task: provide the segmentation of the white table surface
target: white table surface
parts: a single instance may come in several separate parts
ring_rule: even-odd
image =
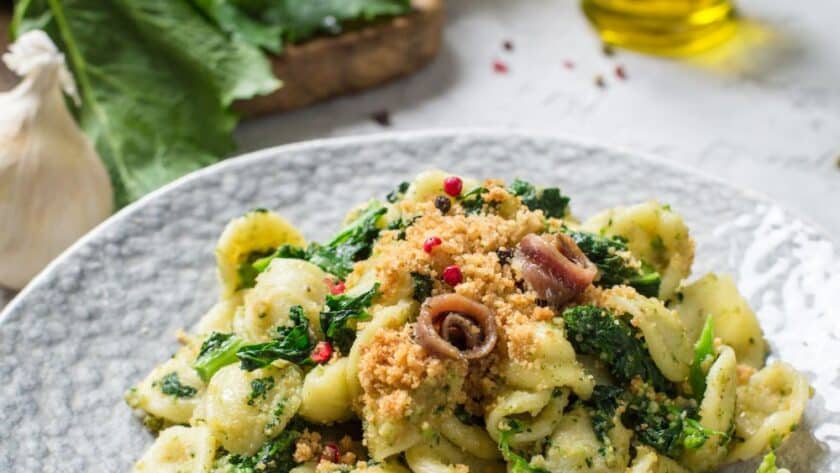
[[[445,47],[435,62],[416,75],[360,95],[339,99],[301,111],[245,122],[236,133],[241,152],[302,140],[399,130],[464,127],[482,127],[550,132],[661,156],[717,176],[740,187],[760,191],[815,223],[840,242],[840,223],[840,52],[837,47],[840,15],[840,3],[835,0],[812,0],[806,3],[775,0],[746,0],[738,2],[745,21],[738,36],[726,45],[689,60],[662,59],[619,50],[612,58],[602,54],[600,43],[584,19],[575,0],[449,0]],[[392,126],[385,128],[370,120],[370,114],[384,109],[391,112]],[[507,75],[493,73],[493,60],[502,60],[510,67]],[[626,69],[627,80],[619,80],[613,73],[619,63]],[[593,84],[595,75],[602,74],[607,85],[602,90]],[[515,50],[508,52],[501,47],[504,40],[511,40]],[[11,296],[0,291],[0,308]],[[574,62],[573,70],[563,66],[566,60]]]

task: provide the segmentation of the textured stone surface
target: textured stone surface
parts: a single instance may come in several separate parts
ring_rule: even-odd
[[[695,275],[711,269],[734,273],[744,294],[758,311],[774,353],[807,373],[817,391],[801,430],[783,451],[783,459],[798,473],[840,471],[840,458],[830,459],[829,449],[840,450],[840,389],[837,384],[839,326],[830,316],[839,304],[840,254],[824,235],[777,205],[662,162],[554,138],[522,135],[495,136],[483,133],[458,135],[404,135],[387,138],[360,138],[299,145],[261,152],[202,171],[129,207],[87,237],[8,306],[0,324],[0,466],[1,472],[124,472],[152,440],[122,401],[123,392],[176,349],[174,330],[192,324],[217,296],[212,248],[226,221],[256,206],[279,210],[314,240],[328,236],[349,206],[373,196],[382,196],[398,182],[429,166],[442,167],[465,175],[519,177],[560,185],[573,197],[574,212],[582,217],[608,206],[656,197],[684,214],[699,244]],[[743,465],[729,469],[733,472],[755,471],[753,466]]]

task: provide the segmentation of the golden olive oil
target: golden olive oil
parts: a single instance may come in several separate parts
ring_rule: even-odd
[[[670,55],[687,55],[710,48],[728,39],[734,32],[736,27],[734,6],[730,0],[582,0],[583,10],[605,43],[652,53]]]

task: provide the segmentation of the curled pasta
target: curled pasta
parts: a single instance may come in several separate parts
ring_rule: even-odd
[[[466,452],[481,459],[492,460],[501,458],[497,445],[490,437],[486,429],[478,426],[464,424],[454,416],[447,416],[439,424],[441,434],[452,443]]]
[[[440,195],[445,195],[443,188],[443,183],[446,178],[451,175],[441,170],[429,170],[420,173],[411,183],[405,195],[405,199],[417,202],[429,201]],[[477,186],[478,182],[473,179],[463,179],[463,190],[467,191]]]
[[[539,392],[525,391],[508,391],[501,394],[486,417],[487,432],[494,441],[498,442],[507,418],[514,418],[528,426],[523,431],[515,433],[509,436],[509,443],[514,446],[536,441],[549,436],[559,422],[563,414],[563,410],[568,403],[568,390],[544,390]]]
[[[162,431],[154,443],[134,466],[133,473],[180,473],[184,472],[199,473],[210,473],[217,448],[217,441],[207,427],[191,427],[175,426]]]
[[[563,416],[556,428],[551,435],[544,458],[537,459],[536,464],[545,466],[549,471],[576,472],[623,472],[629,461],[629,446],[632,435],[630,431],[622,426],[620,422],[615,422],[613,427],[609,433],[610,448],[609,452],[604,450],[602,442],[597,438],[592,428],[591,419],[587,411],[581,406],[577,406]]]
[[[352,416],[350,393],[347,386],[347,376],[346,372],[348,364],[348,358],[341,358],[336,361],[327,365],[321,365],[314,368],[305,376],[301,392],[301,403],[299,414],[305,419],[312,422],[324,424],[347,420]]]
[[[666,300],[671,297],[682,280],[689,275],[694,256],[694,243],[681,216],[655,201],[651,201],[627,207],[618,207],[604,211],[583,222],[582,229],[590,232],[612,236],[620,236],[626,238],[630,252],[653,266],[661,275],[659,298]]]
[[[726,460],[731,461],[744,460],[758,455],[769,448],[774,442],[787,436],[800,422],[807,402],[811,395],[811,389],[806,378],[786,363],[776,361],[754,374],[747,383],[737,387],[735,426],[735,437],[744,441],[734,443]]]
[[[205,315],[200,319],[193,332],[203,337],[213,332],[226,333],[232,332],[233,328],[233,320],[237,310],[242,305],[242,297],[239,293],[228,298],[221,300],[211,307]]]
[[[757,369],[763,367],[768,347],[757,318],[745,299],[740,294],[731,276],[711,273],[680,289],[681,298],[675,308],[686,326],[689,338],[692,342],[698,338],[707,317],[713,318],[715,336],[734,349],[739,363],[748,365]]]
[[[645,446],[641,446],[637,448],[637,454],[630,468],[628,468],[627,473],[690,473],[676,462],[664,456],[658,454],[650,448]]]
[[[619,287],[605,291],[604,297],[606,306],[619,314],[629,314],[632,318],[631,323],[640,329],[646,340],[648,350],[654,362],[665,377],[674,382],[680,382],[687,377],[693,354],[693,349],[688,340],[684,326],[678,315],[673,311],[669,309],[658,299],[644,297],[633,290],[625,287]]]
[[[142,410],[151,415],[172,424],[187,424],[205,391],[205,384],[199,377],[192,367],[192,363],[196,356],[199,348],[197,344],[191,343],[180,348],[174,356],[152,370],[143,381],[127,393],[126,400],[131,407]],[[175,395],[165,392],[164,380],[168,378],[176,382],[181,386],[195,391],[188,395]]]
[[[528,349],[529,353],[521,358],[512,358],[505,361],[502,367],[502,372],[508,383],[515,388],[537,391],[559,386],[571,388],[579,397],[588,398],[594,386],[594,378],[585,372],[576,358],[575,351],[566,338],[564,330],[558,325],[547,322],[531,322],[518,328],[518,332],[531,332],[531,343]]]
[[[699,410],[700,418],[699,422],[705,428],[719,432],[729,432],[734,420],[737,384],[736,357],[733,349],[727,346],[722,346],[717,358],[711,366],[706,377],[706,389]],[[712,471],[722,463],[728,452],[728,445],[720,435],[713,435],[697,450],[687,449],[680,459],[682,464],[688,466],[692,471],[701,472]]]
[[[242,455],[252,455],[270,438],[282,432],[288,422],[296,413],[301,403],[300,397],[301,375],[299,369],[293,366],[278,368],[273,366],[248,372],[233,364],[220,369],[213,377],[208,385],[206,394],[201,403],[196,409],[190,424],[207,426],[220,441],[223,447],[230,453]],[[262,392],[254,393],[253,381],[261,382],[265,388]]]
[[[217,265],[222,288],[222,298],[228,298],[242,287],[242,282],[240,278],[240,266],[255,254],[265,254],[284,244],[299,246],[305,246],[305,239],[294,226],[274,212],[262,210],[254,210],[230,222],[226,227],[217,243],[216,252]]]
[[[302,307],[313,331],[317,337],[322,338],[319,316],[329,289],[325,281],[327,276],[320,268],[304,260],[278,258],[272,261],[267,270],[258,276],[256,286],[244,296],[244,310],[237,314],[234,320],[234,330],[245,339],[252,341],[267,341],[271,339],[273,329],[290,323],[289,312],[290,308],[297,305]]]
[[[417,444],[406,451],[405,456],[407,464],[413,473],[457,473],[456,465],[464,465],[468,467],[470,472],[481,473],[501,473],[505,471],[504,463],[479,459],[459,449],[445,439],[435,435],[431,440]]]

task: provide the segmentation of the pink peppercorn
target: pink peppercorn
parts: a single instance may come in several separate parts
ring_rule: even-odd
[[[493,71],[497,74],[507,74],[507,73],[509,69],[506,63],[505,63],[500,60],[495,60],[493,63]]]
[[[463,275],[461,269],[456,265],[452,265],[447,267],[443,270],[442,277],[447,284],[451,286],[455,286],[459,284],[463,281]]]
[[[333,349],[330,343],[325,341],[322,341],[317,344],[310,357],[314,362],[319,363],[326,363],[331,357]]]
[[[455,176],[451,176],[444,179],[443,184],[443,189],[445,193],[453,197],[456,197],[461,194],[463,187],[463,181],[459,177]]]
[[[325,278],[325,281],[329,288],[330,293],[333,295],[337,295],[345,293],[346,287],[344,281],[340,280],[334,281],[330,278]]]
[[[431,253],[435,247],[441,244],[442,240],[437,236],[433,236],[426,239],[423,244],[423,248],[426,253]]]
[[[327,461],[333,463],[338,463],[340,456],[340,449],[334,442],[330,442],[324,445],[321,455],[321,460]]]

